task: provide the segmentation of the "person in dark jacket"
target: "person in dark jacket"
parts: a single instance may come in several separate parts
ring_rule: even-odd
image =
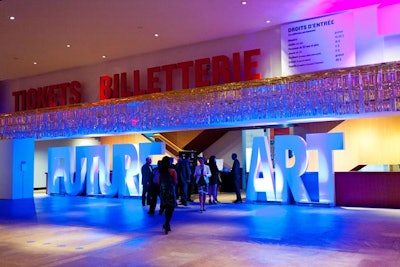
[[[176,166],[176,170],[178,175],[178,184],[180,188],[181,189],[177,191],[180,193],[180,203],[178,204],[186,206],[187,204],[188,185],[190,182],[191,176],[191,172],[189,163],[187,159],[182,159],[184,158],[178,157],[178,162]]]
[[[163,229],[166,235],[171,230],[170,223],[176,204],[175,187],[177,184],[177,174],[174,168],[171,166],[169,157],[165,155],[162,160],[159,170],[158,179],[158,183],[160,187],[160,192],[161,204],[165,211],[165,222],[163,225]]]
[[[151,192],[150,192],[153,181],[153,170],[151,165],[152,161],[150,157],[147,157],[146,160],[145,164],[143,165],[141,169],[142,179],[142,206],[146,206],[146,199],[147,201],[147,205],[150,205],[151,201]]]
[[[150,192],[151,190],[151,198],[150,207],[148,213],[148,214],[153,215],[154,215],[157,203],[157,200],[160,196],[160,190],[158,182],[158,177],[159,169],[161,164],[161,160],[160,159],[157,163],[157,167],[153,168],[153,182]],[[162,214],[162,210],[161,201],[160,202],[160,215]]]
[[[237,158],[237,154],[235,153],[233,153],[231,157],[232,157],[233,163],[231,171],[231,175],[234,183],[236,196],[236,200],[232,202],[234,203],[242,203],[242,201],[240,189],[240,163],[238,159]]]

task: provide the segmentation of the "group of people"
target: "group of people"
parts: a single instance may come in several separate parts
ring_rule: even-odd
[[[153,168],[151,164],[152,162],[151,158],[147,156],[145,164],[141,167],[142,179],[142,205],[146,207],[146,203],[150,206],[148,214],[153,215],[157,204],[157,198],[160,198],[160,206],[159,215],[165,213],[165,222],[163,225],[163,231],[167,234],[171,230],[170,223],[174,210],[177,205],[177,195],[180,199],[180,205],[186,206],[188,201],[193,201],[190,199],[191,191],[191,182],[194,181],[199,195],[200,212],[205,211],[205,206],[207,195],[209,204],[218,204],[217,194],[220,177],[220,172],[217,165],[215,156],[211,156],[207,165],[203,157],[198,158],[199,164],[193,169],[190,165],[189,159],[184,159],[179,157],[176,165],[173,164],[174,159],[167,156],[157,163],[157,167]],[[240,176],[240,165],[235,152],[232,156],[233,163],[231,173],[235,183],[236,199],[233,203],[242,203],[239,184]]]

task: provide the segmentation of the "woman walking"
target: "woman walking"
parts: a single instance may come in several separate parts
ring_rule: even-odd
[[[211,172],[211,176],[209,180],[208,197],[209,195],[209,204],[217,204],[217,190],[219,179],[219,171],[216,162],[216,158],[214,155],[209,158],[208,164]]]
[[[170,165],[170,157],[166,156],[162,158],[161,164],[159,170],[158,179],[158,183],[160,186],[160,197],[161,201],[160,205],[165,209],[165,222],[163,226],[163,229],[166,235],[170,230],[171,232],[170,222],[175,208],[176,202],[175,187],[177,183],[177,174],[174,168]]]
[[[205,211],[205,203],[206,197],[208,190],[209,177],[211,177],[211,172],[209,166],[204,164],[205,162],[204,158],[200,157],[202,158],[198,158],[199,165],[196,166],[194,175],[198,190],[199,196],[200,208],[200,212]]]

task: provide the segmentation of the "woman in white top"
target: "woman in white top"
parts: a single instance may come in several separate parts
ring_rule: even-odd
[[[200,206],[200,212],[205,211],[204,205],[205,205],[206,196],[208,191],[209,178],[211,177],[211,173],[210,169],[208,165],[205,165],[205,161],[204,158],[200,157],[201,158],[198,158],[199,165],[196,166],[194,174],[195,181],[198,189]]]

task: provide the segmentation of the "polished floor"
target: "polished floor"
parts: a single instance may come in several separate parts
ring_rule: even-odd
[[[224,193],[219,195],[223,203],[216,205],[207,205],[205,212],[201,213],[197,202],[176,208],[172,222],[172,231],[167,236],[162,232],[163,216],[147,214],[147,207],[142,207],[140,198],[117,199],[36,195],[34,199],[14,200],[0,200],[0,267],[18,266],[158,266],[295,266],[357,266],[361,267],[374,266],[400,266],[400,210],[392,209],[365,209],[267,204],[231,204],[234,196],[228,193]]]

